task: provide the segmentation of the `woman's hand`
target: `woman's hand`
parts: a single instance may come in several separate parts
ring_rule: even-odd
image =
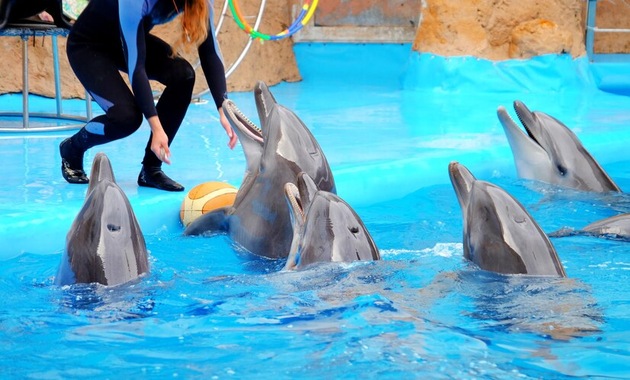
[[[238,140],[236,133],[234,133],[230,124],[225,115],[222,107],[218,108],[220,118],[220,122],[222,126],[225,130],[229,138],[229,140],[228,145],[230,149],[234,148]]]
[[[48,22],[54,22],[54,18],[48,12],[44,11],[43,11],[38,14],[38,18],[43,21]]]
[[[168,137],[164,131],[158,116],[154,116],[148,119],[148,120],[152,133],[151,148],[152,152],[162,161],[170,165],[171,164],[170,157],[170,150],[168,145],[169,141]]]

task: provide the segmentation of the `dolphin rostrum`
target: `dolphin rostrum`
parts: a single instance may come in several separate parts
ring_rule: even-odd
[[[621,190],[585,148],[575,134],[559,120],[543,112],[532,112],[521,101],[515,101],[514,106],[517,116],[525,128],[526,134],[521,129],[508,114],[506,109],[502,106],[498,108],[497,113],[511,147],[517,172],[520,178],[538,180],[552,184],[584,191],[603,192],[617,191]]]
[[[463,214],[463,248],[465,258],[475,263],[482,269],[504,274],[522,274],[566,277],[566,273],[552,244],[540,227],[520,203],[503,189],[486,181],[477,180],[466,167],[456,162],[450,162],[449,167],[449,175]]]
[[[66,248],[55,281],[56,285],[67,285],[77,283],[98,283],[109,286],[118,285],[132,280],[149,271],[148,256],[145,241],[140,228],[128,199],[121,188],[116,184],[110,162],[105,153],[97,153],[93,161],[90,183],[83,206],[73,222],[66,238]]]
[[[336,193],[333,175],[326,158],[317,141],[306,126],[293,111],[277,103],[269,88],[262,82],[258,82],[254,90],[254,96],[261,125],[260,129],[244,115],[231,100],[225,100],[222,108],[238,136],[245,155],[247,168],[233,205],[202,215],[188,226],[184,232],[185,235],[204,235],[216,233],[227,232],[233,241],[252,253],[269,258],[283,258],[287,257],[293,236],[289,211],[284,194],[285,183],[296,183],[298,174],[303,171],[313,179],[318,189]]]

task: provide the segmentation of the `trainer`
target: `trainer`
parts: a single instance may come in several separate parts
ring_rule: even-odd
[[[184,187],[162,172],[162,162],[170,163],[170,145],[175,137],[189,106],[195,80],[195,73],[192,65],[176,53],[182,49],[197,47],[201,65],[218,112],[220,121],[229,138],[229,148],[236,146],[237,138],[225,116],[221,106],[227,95],[225,71],[213,28],[213,0],[91,0],[75,22],[67,41],[67,54],[71,67],[79,80],[105,113],[92,119],[77,133],[60,144],[63,177],[70,183],[89,183],[83,167],[83,155],[89,148],[129,136],[141,126],[144,115],[152,131],[146,147],[138,180],[140,186],[152,187],[168,191],[183,191]],[[156,25],[169,22],[181,13],[182,31],[174,47],[149,32]],[[149,79],[165,84],[165,89],[155,105]],[[118,70],[128,73],[130,89]]]

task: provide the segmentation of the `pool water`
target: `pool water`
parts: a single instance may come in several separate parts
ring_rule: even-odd
[[[463,58],[443,59],[411,53],[409,45],[297,45],[296,53],[304,81],[271,87],[278,101],[297,112],[319,141],[332,167],[339,195],[353,206],[367,226],[382,254],[382,262],[318,265],[299,272],[282,272],[282,262],[263,259],[237,249],[226,236],[184,238],[178,214],[183,195],[137,187],[136,181],[149,128],[86,154],[86,166],[99,150],[109,155],[118,182],[129,198],[143,230],[150,253],[151,273],[136,281],[113,289],[89,284],[62,288],[52,286],[69,228],[83,202],[86,187],[67,184],[59,174],[58,144],[71,133],[1,134],[2,165],[0,249],[0,371],[4,378],[109,378],[128,375],[158,378],[480,378],[487,379],[587,377],[592,378],[630,378],[630,264],[628,242],[578,236],[552,239],[567,272],[568,279],[503,276],[481,271],[463,260],[461,212],[447,174],[448,161],[459,160],[479,178],[498,184],[522,202],[547,233],[566,226],[578,228],[598,219],[630,211],[628,194],[594,194],[574,191],[517,178],[509,146],[496,116],[496,108],[518,99],[567,123],[622,189],[630,190],[630,161],[625,144],[630,134],[630,98],[599,91],[588,83],[560,85],[546,79],[560,65],[582,69],[586,62],[563,57],[550,57],[518,62],[518,68],[492,67],[524,82],[525,92],[491,83],[491,91],[481,91],[487,62]],[[189,189],[200,182],[220,180],[239,186],[245,167],[241,147],[231,150],[210,103],[192,104],[172,152],[173,165],[164,170]],[[460,88],[439,88],[435,76],[423,83],[417,71],[431,64],[444,83],[455,81],[457,70],[469,70]],[[235,93],[230,96],[253,121],[257,119],[251,93]],[[0,103],[19,107],[19,96],[3,95]],[[47,100],[33,97],[34,107],[44,106]],[[67,107],[79,109],[84,105],[77,101]],[[470,84],[476,71],[479,85]]]

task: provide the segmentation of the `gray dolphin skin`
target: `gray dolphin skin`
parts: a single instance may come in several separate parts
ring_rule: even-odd
[[[537,180],[560,186],[584,191],[601,192],[622,191],[584,147],[577,137],[570,129],[557,119],[543,112],[532,112],[521,101],[514,101],[514,108],[518,117],[525,129],[525,134],[509,115],[506,109],[502,106],[498,107],[497,114],[512,150],[517,173],[522,178]]]
[[[76,217],[66,237],[66,248],[54,283],[61,286],[77,283],[98,283],[108,286],[119,285],[135,279],[149,271],[148,256],[144,238],[129,201],[121,188],[116,184],[110,162],[105,154],[99,153],[94,157],[90,179],[90,184],[83,207]]]
[[[291,213],[291,219],[293,230],[293,238],[288,258],[284,269],[302,269],[310,264],[318,262],[349,262],[361,260],[366,261],[380,260],[380,253],[370,234],[359,216],[345,201],[335,194],[323,190],[319,190],[311,178],[306,173],[299,173],[297,185],[288,182],[285,186],[285,194]]]
[[[317,141],[306,126],[293,111],[277,103],[269,88],[262,82],[257,82],[254,91],[254,96],[261,125],[260,129],[244,115],[231,100],[226,100],[223,104],[223,109],[243,148],[247,165],[244,178],[239,188],[234,204],[230,207],[217,210],[203,215],[191,223],[184,231],[184,235],[209,235],[226,231],[233,241],[252,253],[269,258],[283,258],[287,257],[293,236],[289,211],[284,194],[285,183],[296,183],[298,174],[303,171],[312,177],[318,189],[336,193],[333,175],[326,158]]]
[[[456,162],[450,162],[449,167],[449,175],[463,214],[463,248],[465,258],[473,262],[482,269],[504,274],[521,274],[541,276],[567,276],[554,247],[540,227],[520,203],[503,189],[488,182],[477,180],[467,168]]]
[[[111,164],[107,156],[103,153],[99,152],[94,157],[90,173],[91,180],[86,194],[86,198],[99,183],[105,180],[116,183],[115,177],[113,171]]]
[[[580,235],[585,235],[601,237],[622,240],[630,240],[630,212],[618,215],[599,220],[590,224],[579,230],[575,230],[571,228],[564,228],[549,234],[550,237],[562,237]]]

